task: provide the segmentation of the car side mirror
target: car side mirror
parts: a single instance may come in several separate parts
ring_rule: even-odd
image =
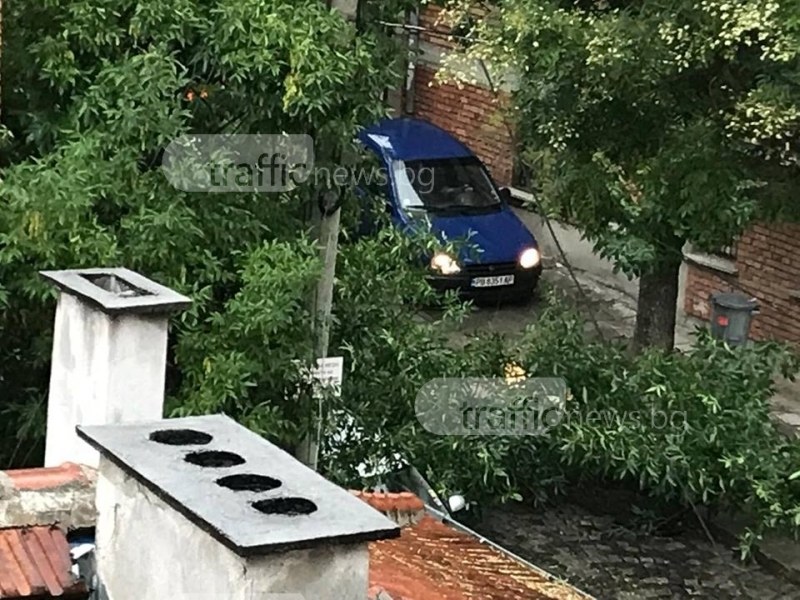
[[[500,197],[503,201],[507,203],[511,203],[513,198],[512,197],[512,193],[510,189],[505,187],[499,189],[499,193]]]

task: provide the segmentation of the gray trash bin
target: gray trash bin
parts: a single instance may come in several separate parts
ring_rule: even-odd
[[[758,311],[758,305],[756,300],[740,293],[726,293],[712,294],[711,332],[714,337],[724,341],[731,346],[743,346],[747,344],[752,318]]]

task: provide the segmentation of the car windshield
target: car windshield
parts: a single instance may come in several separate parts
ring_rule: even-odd
[[[424,210],[432,212],[449,211],[460,212],[492,210],[501,207],[501,201],[489,176],[482,164],[475,158],[450,158],[446,159],[405,161],[395,161],[393,168],[399,202],[402,208]]]

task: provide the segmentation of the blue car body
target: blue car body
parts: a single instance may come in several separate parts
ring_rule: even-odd
[[[445,130],[425,121],[408,118],[384,120],[359,132],[359,140],[377,155],[388,175],[385,192],[392,221],[401,231],[416,228],[421,221],[404,208],[399,195],[399,183],[395,165],[419,163],[440,164],[444,161],[465,161],[471,168],[480,170],[488,182],[485,192],[496,199],[488,210],[427,213],[424,221],[440,241],[469,240],[456,259],[463,269],[455,275],[431,275],[433,286],[443,289],[457,289],[469,295],[478,295],[482,292],[513,291],[530,295],[541,273],[541,264],[529,269],[521,269],[518,263],[521,253],[530,248],[538,249],[538,245],[533,235],[510,207],[482,164],[468,147]],[[511,289],[472,289],[471,283],[475,277],[514,275],[514,284],[498,287]]]

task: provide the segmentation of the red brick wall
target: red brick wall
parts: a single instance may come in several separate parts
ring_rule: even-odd
[[[475,85],[440,84],[435,79],[436,66],[418,64],[415,72],[414,91],[414,116],[431,122],[447,130],[469,146],[486,165],[499,185],[511,185],[514,160],[514,145],[505,114],[505,104],[508,98],[506,93],[501,91],[497,95],[486,87]],[[428,6],[420,16],[420,25],[439,32],[447,32],[450,28],[445,24],[435,22],[440,9]],[[426,34],[420,36],[423,40],[444,48],[453,47],[443,35]]]
[[[455,85],[441,85],[434,81],[435,69],[419,65],[416,70],[415,83],[414,116],[427,120],[447,130],[469,146],[487,166],[498,184],[507,186],[511,183],[514,159],[513,154],[513,144],[508,128],[504,122],[502,100],[498,101],[492,92],[479,86],[465,86],[461,90]]]
[[[800,224],[756,225],[742,236],[737,246],[736,275],[722,275],[710,269],[691,265],[687,273],[685,311],[691,315],[706,319],[710,309],[708,303],[711,294],[717,291],[740,291],[758,299],[760,312],[753,320],[752,338],[762,340],[768,339],[785,341],[800,345],[800,299],[793,298],[789,293],[800,291]]]
[[[686,280],[686,293],[684,307],[686,313],[695,317],[706,320],[710,317],[710,298],[713,293],[736,291],[737,277],[730,275],[718,273],[711,269],[691,264],[687,267]]]
[[[435,6],[429,5],[422,8],[419,17],[419,25],[425,29],[420,36],[422,40],[447,48],[452,48],[456,45],[455,40],[448,39],[452,26],[441,18],[442,8]]]

